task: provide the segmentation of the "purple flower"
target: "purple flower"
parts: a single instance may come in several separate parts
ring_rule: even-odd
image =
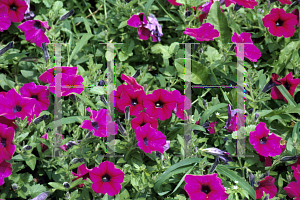
[[[9,163],[4,160],[0,163],[0,185],[3,185],[4,183],[4,178],[8,177],[10,176],[12,172],[12,168],[10,163]]]
[[[237,109],[231,110],[231,107],[229,103],[228,106],[228,118],[226,124],[226,126],[224,127],[228,132],[232,132],[237,131],[237,112],[243,112],[239,109]],[[245,115],[244,118],[245,119],[246,119]]]
[[[41,47],[42,43],[50,43],[50,41],[46,35],[45,34],[46,30],[49,30],[50,28],[47,21],[43,22],[38,20],[29,20],[19,25],[18,28],[25,34],[25,38],[28,42],[33,43],[34,43],[38,46]]]
[[[137,15],[133,15],[127,22],[128,25],[133,27],[138,28],[138,33],[139,39],[144,40],[148,40],[150,36],[151,32],[150,31],[147,27],[148,22],[144,14],[145,13],[140,13]]]
[[[161,26],[158,22],[155,16],[151,14],[149,14],[148,19],[150,23],[149,22],[146,26],[151,32],[152,42],[154,42],[161,41],[160,37],[164,36],[163,35]]]
[[[0,32],[4,32],[3,31],[8,29],[10,27],[11,23],[10,19],[8,15],[8,10],[6,6],[4,5],[0,5]]]

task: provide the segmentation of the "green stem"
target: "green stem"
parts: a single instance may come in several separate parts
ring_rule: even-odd
[[[176,22],[173,18],[164,8],[158,1],[156,1],[164,11],[174,22]]]
[[[243,176],[245,179],[245,175],[243,167],[241,163],[241,159],[242,158],[238,157],[239,164],[241,168]]]

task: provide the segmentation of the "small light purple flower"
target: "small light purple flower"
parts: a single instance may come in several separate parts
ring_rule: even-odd
[[[151,35],[150,36],[152,37],[152,41],[154,42],[161,41],[160,37],[164,36],[163,35],[161,26],[158,22],[155,16],[151,14],[149,14],[148,19],[150,23],[147,24],[146,27],[147,28],[151,31]]]

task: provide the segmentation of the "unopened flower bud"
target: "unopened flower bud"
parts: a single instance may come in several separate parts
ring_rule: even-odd
[[[63,185],[65,188],[69,188],[70,186],[68,182],[64,182]]]
[[[63,21],[74,14],[74,13],[75,12],[73,8],[72,10],[61,16],[60,20]]]
[[[203,100],[203,105],[206,109],[208,106],[206,100]]]
[[[44,115],[40,117],[34,119],[33,122],[35,124],[37,124],[43,121],[44,120],[48,119],[49,116],[48,115]]]
[[[185,14],[185,17],[188,17],[192,15],[193,14],[192,11],[188,10]]]
[[[50,57],[49,58],[49,53],[47,49],[46,43],[42,43],[41,46],[44,56],[45,61],[47,64],[47,60],[48,61]]]
[[[125,120],[129,120],[130,118],[130,106],[127,106],[125,109]]]
[[[255,115],[254,121],[256,122],[258,120],[259,114],[257,112]]]
[[[209,173],[212,173],[216,168],[219,163],[219,158],[217,155],[215,161],[210,170]]]
[[[300,156],[298,155],[294,156],[284,156],[284,157],[279,160],[281,161],[287,161],[298,160],[296,159]]]
[[[140,70],[139,68],[133,76],[131,77],[136,78],[140,75]]]
[[[17,190],[18,187],[16,183],[13,183],[12,185],[12,189],[15,190]]]
[[[28,150],[32,149],[32,146],[26,145],[23,147],[23,149]]]
[[[105,81],[104,80],[100,80],[99,84],[97,85],[102,86],[106,85],[105,84]]]
[[[94,130],[92,130],[92,131],[85,135],[86,140],[87,139],[93,135],[94,134]]]
[[[107,101],[103,95],[102,96],[101,94],[100,99],[105,105],[106,107],[107,105]]]
[[[126,130],[125,129],[121,123],[119,119],[117,119],[116,122],[118,126],[119,130],[121,133],[121,134],[126,136],[127,134]]]
[[[13,42],[10,42],[9,44],[4,47],[5,48],[0,49],[0,56],[10,49],[13,48]]]
[[[84,160],[84,158],[74,158],[73,160],[72,158],[72,163],[75,164],[79,162],[83,162]]]
[[[250,184],[254,189],[255,177],[252,173],[251,173],[249,173],[249,180]]]

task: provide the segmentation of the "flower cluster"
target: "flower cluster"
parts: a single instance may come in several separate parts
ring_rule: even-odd
[[[139,39],[144,40],[148,40],[150,36],[152,38],[152,42],[156,42],[161,40],[161,38],[163,35],[161,26],[158,22],[155,16],[151,14],[148,17],[149,23],[147,20],[143,12],[132,16],[127,22],[128,25],[133,27],[138,28],[138,35]]]

